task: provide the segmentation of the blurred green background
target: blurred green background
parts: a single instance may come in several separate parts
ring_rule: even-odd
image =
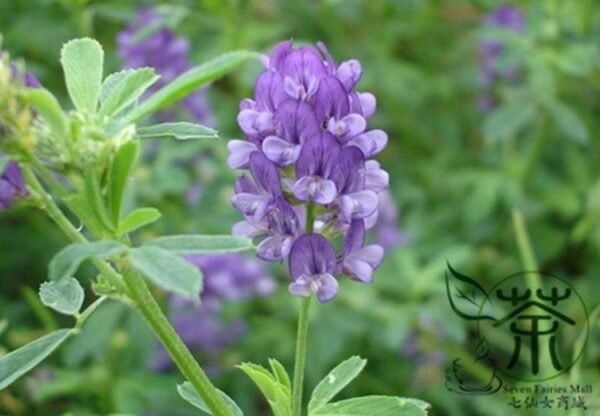
[[[401,214],[395,224],[404,236],[402,243],[389,251],[371,286],[344,283],[336,301],[313,309],[307,380],[312,386],[337,362],[355,353],[369,359],[365,373],[341,395],[387,394],[416,397],[432,402],[432,415],[507,415],[510,395],[460,396],[447,390],[443,373],[456,357],[474,360],[473,328],[452,313],[447,301],[444,274],[447,261],[488,288],[503,277],[524,269],[512,222],[515,211],[523,215],[540,269],[565,278],[579,290],[590,312],[599,304],[600,246],[600,72],[600,7],[595,0],[544,0],[513,2],[525,16],[525,28],[518,33],[485,24],[485,17],[502,4],[494,1],[357,0],[289,1],[264,0],[184,1],[159,3],[176,34],[189,39],[193,64],[229,50],[241,48],[268,52],[275,43],[290,38],[298,42],[324,41],[336,60],[360,59],[364,74],[358,89],[375,93],[379,107],[369,126],[386,129],[391,141],[378,159],[390,174],[391,195]],[[89,324],[86,330],[40,368],[0,395],[0,413],[14,415],[181,415],[196,414],[174,392],[179,375],[153,372],[147,368],[156,343],[137,315],[121,305],[108,303]],[[241,137],[235,120],[240,99],[250,96],[260,65],[253,62],[212,86],[207,95],[224,141],[216,145],[163,143],[139,167],[132,196],[161,209],[165,216],[148,234],[188,232],[225,233],[240,218],[228,203],[235,176],[225,165],[225,139]],[[59,63],[60,46],[72,37],[91,36],[101,41],[107,56],[107,72],[122,68],[115,39],[141,8],[159,6],[157,2],[62,0],[0,0],[0,30],[3,48],[24,61],[46,87],[64,99],[66,95]],[[0,351],[17,348],[64,318],[47,316],[32,296],[45,278],[47,261],[66,243],[60,232],[38,212],[23,206],[0,214]],[[248,324],[248,335],[209,360],[217,361],[216,382],[253,415],[268,414],[251,384],[234,366],[243,361],[266,362],[268,353],[291,368],[297,303],[286,291],[285,267],[271,268],[279,283],[275,296],[227,305],[227,317],[243,316]],[[600,331],[592,320],[587,348],[575,370],[555,382],[594,384],[586,414],[600,414],[600,402],[591,400],[600,390]],[[495,63],[499,72],[516,67],[516,76],[498,77],[491,86],[482,82],[482,41],[492,38],[502,43],[502,52]],[[202,194],[193,204],[185,200],[186,189],[200,183]],[[481,99],[493,97],[493,108],[482,108]],[[524,414],[542,414],[532,409],[519,409]]]

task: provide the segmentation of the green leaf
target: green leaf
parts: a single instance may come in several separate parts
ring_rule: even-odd
[[[144,246],[153,246],[158,247],[180,254],[212,254],[238,252],[255,248],[251,240],[246,238],[227,235],[175,235],[173,236],[164,236],[148,241]]]
[[[288,387],[281,384],[277,381],[276,377],[271,374],[268,370],[258,365],[250,363],[244,363],[238,366],[238,367],[251,378],[261,391],[272,409],[274,416],[291,416],[291,395]]]
[[[368,396],[345,400],[327,405],[314,412],[309,412],[309,416],[407,416],[426,416],[429,405],[421,400],[386,396]]]
[[[181,397],[193,406],[197,408],[210,415],[212,415],[212,413],[202,398],[198,394],[190,382],[185,382],[177,386],[177,390]],[[222,396],[232,412],[233,416],[243,416],[243,413],[239,406],[233,401],[234,400],[221,390],[217,390]]]
[[[24,96],[26,99],[36,111],[48,124],[51,130],[58,138],[63,139],[67,137],[68,133],[67,120],[61,107],[56,99],[48,90],[41,88],[29,88],[24,91]]]
[[[558,101],[552,100],[552,101],[545,103],[545,107],[548,111],[554,122],[558,128],[566,137],[575,141],[581,144],[588,143],[588,131],[586,125],[575,111]]]
[[[128,248],[124,245],[114,241],[99,241],[95,242],[72,244],[64,248],[53,257],[49,264],[49,280],[56,281],[64,279],[73,275],[83,261],[92,257],[101,259],[105,259],[122,253]]]
[[[112,222],[115,226],[119,225],[121,215],[123,196],[131,171],[137,160],[139,155],[139,142],[134,140],[121,145],[116,152],[110,169],[108,198],[109,202],[109,206]]]
[[[211,128],[202,125],[186,122],[170,122],[151,126],[138,128],[137,133],[140,138],[162,138],[166,137],[170,138],[174,138],[178,140],[203,139],[218,139],[218,132]]]
[[[107,116],[114,116],[135,102],[146,90],[149,87],[159,79],[152,68],[142,68],[138,69],[125,71],[125,74],[118,79],[108,77],[106,81],[110,83],[106,86],[102,84],[102,94],[108,94],[100,109],[100,114]]]
[[[17,379],[32,369],[47,357],[63,343],[71,333],[71,329],[62,329],[46,335],[22,347],[7,354],[0,359],[0,390],[3,390]]]
[[[203,85],[220,78],[230,72],[242,63],[249,59],[259,57],[257,53],[242,50],[227,53],[219,56],[211,60],[189,70],[161,89],[141,104],[126,117],[126,124],[137,122],[146,116],[161,109],[165,108],[185,97],[191,92]]]
[[[75,107],[80,111],[95,112],[101,88],[104,54],[101,46],[96,40],[86,38],[72,40],[64,45],[61,52],[61,63],[65,75],[65,79],[69,95]]]
[[[347,385],[362,371],[367,361],[357,356],[353,356],[339,364],[334,369],[330,371],[326,377],[322,379],[313,391],[309,404],[309,411],[315,411],[324,406],[338,393]]]
[[[105,101],[109,98],[113,91],[116,86],[129,74],[135,70],[131,69],[126,69],[121,71],[115,72],[107,76],[102,83],[99,98],[101,107]]]
[[[160,211],[155,208],[147,207],[149,208],[141,208],[137,209],[129,214],[120,224],[118,230],[118,235],[123,235],[133,231],[158,220],[162,215]]]
[[[147,246],[133,249],[129,253],[129,258],[136,269],[156,284],[166,290],[176,293],[193,300],[199,300],[199,296],[202,286],[202,274],[198,268],[175,253],[157,247]]]
[[[84,300],[84,290],[77,279],[71,277],[57,281],[44,282],[40,287],[40,298],[43,304],[61,313],[68,315],[76,315],[80,310]]]
[[[484,137],[496,141],[506,140],[513,137],[525,126],[534,120],[536,113],[536,107],[530,100],[520,99],[514,102],[505,104],[486,117],[483,127],[483,131]]]
[[[287,372],[281,363],[275,359],[269,358],[269,362],[272,372],[279,383],[280,384],[285,387],[286,387],[290,392],[292,388],[291,383],[289,376]]]

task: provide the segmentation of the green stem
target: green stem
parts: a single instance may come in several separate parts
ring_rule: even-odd
[[[62,198],[68,197],[68,192],[58,180],[54,176],[48,169],[39,159],[32,155],[29,159],[29,161],[36,170],[43,180],[49,185],[51,189],[55,192]]]
[[[310,311],[311,297],[302,298],[297,331],[295,362],[292,397],[292,416],[301,416],[302,412],[302,399],[304,372],[306,356],[306,352],[308,333],[309,315]]]
[[[118,289],[130,296],[146,320],[157,335],[183,374],[192,384],[211,410],[214,416],[230,416],[231,412],[225,401],[213,385],[171,325],[149,290],[141,276],[125,261],[121,261],[121,270],[125,272],[123,278],[106,262],[95,258],[93,262],[102,274]],[[73,242],[80,243],[85,243],[89,241],[82,235],[77,230],[65,216],[38,180],[30,166],[23,163],[21,167],[25,179],[34,196],[40,198],[43,208],[50,217]],[[89,315],[84,312],[78,321],[82,325]]]
[[[22,164],[21,169],[25,180],[28,186],[33,192],[34,196],[39,198],[41,202],[41,208],[45,210],[49,216],[67,236],[71,241],[78,243],[86,243],[87,239],[79,233],[54,202],[51,196],[48,194],[39,181],[31,168],[27,164]]]
[[[527,230],[525,220],[523,214],[520,210],[516,209],[512,213],[515,236],[521,259],[522,266],[525,272],[526,283],[529,290],[533,293],[542,288],[542,282],[539,270],[539,266],[535,256]],[[540,354],[540,362],[542,368],[550,368],[551,363],[550,360],[549,351],[543,350]]]
[[[308,234],[313,232],[314,228],[315,210],[315,206],[313,203],[309,202],[307,203],[306,212],[306,216],[305,233]]]
[[[50,196],[45,190],[35,175],[32,169],[27,164],[22,164],[21,169],[26,182],[28,186],[33,192],[36,197],[40,198],[42,207],[48,215],[59,227],[73,243],[87,243],[88,241],[72,224],[66,217]],[[128,293],[126,287],[117,273],[106,262],[96,259],[92,259],[92,261],[104,276],[109,280],[111,284],[124,293]]]
[[[220,393],[216,389],[200,366],[169,322],[141,276],[126,260],[120,260],[119,265],[123,272],[124,280],[130,291],[131,296],[142,315],[157,335],[184,376],[189,380],[214,416],[230,416],[231,412]]]
[[[513,224],[516,240],[524,271],[539,271],[538,265],[528,234],[523,214],[520,210],[516,209],[512,213]]]
[[[102,296],[97,299],[90,305],[80,314],[76,317],[77,319],[75,327],[76,330],[80,330],[85,324],[89,318],[97,309],[102,304],[109,299],[107,296]]]
[[[297,329],[295,358],[293,382],[292,387],[292,416],[302,416],[302,401],[304,374],[306,355],[310,310],[311,296],[302,299],[301,303]],[[312,233],[314,228],[315,205],[308,201],[307,205],[305,229],[305,234]]]

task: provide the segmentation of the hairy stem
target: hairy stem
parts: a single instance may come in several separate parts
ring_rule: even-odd
[[[34,195],[40,199],[41,203],[41,208],[45,210],[48,215],[66,235],[69,239],[75,243],[87,243],[88,241],[73,225],[56,204],[52,198],[45,190],[35,175],[32,169],[27,165],[23,164],[21,167],[25,180],[29,188],[33,191]],[[111,266],[105,262],[97,259],[92,259],[92,261],[103,275],[106,277],[113,286],[125,293],[127,292],[126,287],[117,273],[113,270]]]
[[[204,400],[214,416],[230,416],[231,412],[225,401],[213,385],[171,325],[146,285],[142,277],[124,260],[119,263],[120,269],[123,273],[123,277],[109,264],[103,260],[95,259],[92,261],[99,270],[118,290],[129,295],[153,330],[161,341],[180,370],[192,384],[198,393]],[[44,188],[29,165],[23,163],[21,167],[27,184],[34,196],[40,199],[41,205],[51,218],[67,236],[71,240],[76,243],[87,243],[88,241],[71,223]],[[79,326],[83,324],[89,315],[86,315]]]
[[[126,260],[122,260],[118,263],[123,273],[125,282],[130,291],[131,296],[142,315],[154,331],[182,373],[190,382],[198,393],[202,397],[214,416],[230,416],[231,412],[221,395],[212,384],[207,376],[181,339],[166,317],[141,276]]]

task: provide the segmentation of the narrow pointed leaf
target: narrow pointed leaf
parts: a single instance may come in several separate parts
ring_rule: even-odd
[[[101,46],[97,41],[87,38],[82,38],[70,41],[63,46],[61,53],[61,62],[63,69],[68,92],[71,99],[76,108],[81,111],[95,112],[98,101],[101,86],[102,78],[104,54]]]
[[[45,359],[63,343],[71,333],[71,329],[62,329],[46,335],[18,349],[11,352],[0,358],[0,391],[7,387],[20,377],[32,369]]]
[[[110,96],[114,89],[117,85],[121,81],[129,74],[135,70],[131,69],[126,69],[121,71],[115,72],[107,76],[103,81],[101,87],[99,99],[100,101],[100,105],[103,106],[105,102]]]
[[[80,310],[84,300],[84,290],[77,279],[70,277],[57,281],[52,281],[41,283],[39,295],[43,304],[61,313],[68,315],[76,315]]]
[[[227,53],[219,56],[191,69],[180,76],[157,92],[141,104],[126,117],[126,123],[136,122],[148,115],[159,110],[169,106],[203,85],[220,78],[230,72],[242,63],[252,58],[257,58],[259,55],[253,52],[241,50]]]
[[[212,254],[238,252],[255,248],[251,240],[246,238],[227,235],[175,235],[173,236],[163,236],[149,241],[144,245],[158,247],[181,254]]]
[[[185,382],[177,386],[177,389],[180,396],[190,404],[195,407],[212,416],[212,413],[208,407],[205,402],[198,394],[190,382]],[[232,398],[222,391],[218,390],[219,394],[221,394],[227,404],[232,412],[233,416],[243,416],[243,412],[239,407],[233,400]]]
[[[269,358],[269,362],[272,372],[277,380],[280,384],[288,389],[290,392],[292,388],[290,379],[288,374],[284,367],[280,362],[275,359]]]
[[[238,366],[242,371],[248,375],[259,388],[269,404],[273,412],[274,416],[291,416],[291,396],[288,389],[277,381],[277,379],[266,369],[258,365],[250,363],[244,363]]]
[[[128,70],[126,74],[111,87],[103,87],[103,93],[108,95],[102,104],[100,110],[100,114],[107,116],[114,116],[132,104],[159,78],[152,68],[139,68],[141,69]]]
[[[198,300],[202,286],[202,274],[198,268],[175,253],[168,251],[158,247],[148,246],[144,246],[130,251],[129,258],[136,269],[153,282],[164,289],[193,300]]]
[[[98,178],[93,170],[89,170],[84,173],[85,187],[85,199],[97,223],[100,224],[103,230],[114,231],[116,228],[110,217],[103,197]]]
[[[145,127],[140,127],[137,131],[138,137],[151,139],[158,138],[174,138],[178,140],[205,139],[218,139],[218,132],[212,128],[197,124],[186,122],[171,122]]]
[[[123,235],[133,231],[158,220],[162,215],[160,211],[155,208],[139,208],[132,212],[120,223],[118,231],[119,235]]]
[[[96,242],[72,244],[64,248],[53,257],[49,264],[49,280],[56,281],[67,278],[72,276],[84,260],[94,257],[94,258],[105,259],[122,253],[128,248],[124,245],[114,241],[98,241]]]
[[[109,184],[109,208],[112,224],[118,226],[120,220],[123,202],[124,193],[132,170],[139,156],[139,142],[134,140],[126,143],[119,147],[114,157],[110,171]]]
[[[346,386],[362,371],[366,364],[366,360],[362,359],[357,356],[353,356],[336,366],[326,377],[322,379],[313,391],[309,404],[309,411],[315,411],[327,404],[330,400]]]

